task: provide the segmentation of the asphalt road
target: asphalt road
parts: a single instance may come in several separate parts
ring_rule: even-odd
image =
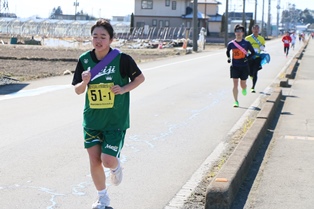
[[[121,155],[124,169],[124,179],[120,186],[116,187],[109,184],[108,187],[112,205],[116,209],[163,209],[207,158],[225,138],[228,133],[247,110],[265,91],[274,81],[296,52],[300,44],[296,43],[296,48],[287,59],[284,55],[282,43],[278,40],[267,41],[266,50],[271,54],[271,62],[260,71],[256,94],[249,93],[246,97],[239,95],[240,108],[233,109],[232,82],[229,78],[229,68],[224,50],[205,52],[171,58],[147,63],[139,64],[146,78],[145,82],[131,93],[131,127],[127,132],[126,141]],[[5,94],[4,89],[0,87],[0,208],[47,209],[79,209],[90,208],[97,196],[90,175],[88,157],[83,147],[83,140],[81,124],[84,96],[77,96],[71,84],[72,75],[35,81],[24,85],[22,90],[14,94]],[[249,88],[252,81],[248,80]]]

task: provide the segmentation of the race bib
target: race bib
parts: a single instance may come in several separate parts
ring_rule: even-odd
[[[90,84],[88,90],[88,97],[91,110],[92,109],[99,109],[112,108],[114,104],[114,100],[115,96],[113,92],[109,89],[115,84],[111,83],[107,83],[105,84]]]
[[[264,46],[260,46],[260,50],[263,51],[264,51],[265,47]]]
[[[257,53],[259,53],[259,49],[258,48],[254,48],[254,51]]]
[[[233,59],[237,60],[238,59],[242,59],[246,57],[246,56],[241,50],[237,49],[233,49]]]
[[[284,40],[284,43],[288,44],[290,42],[288,40]]]

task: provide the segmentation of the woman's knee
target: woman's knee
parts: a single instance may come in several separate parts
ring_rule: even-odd
[[[102,154],[101,159],[104,166],[104,167],[108,168],[112,168],[116,167],[118,162],[116,157],[105,154]]]
[[[101,165],[102,163],[101,158],[101,154],[100,149],[96,146],[92,147],[87,149],[90,161],[90,163],[92,167]]]

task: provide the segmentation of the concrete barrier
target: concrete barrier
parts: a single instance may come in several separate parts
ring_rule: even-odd
[[[269,122],[273,119],[275,110],[276,110],[282,96],[282,90],[276,87],[261,109],[255,120],[250,128],[241,140],[228,159],[216,176],[209,184],[206,191],[205,205],[205,209],[228,209],[231,205],[250,168],[250,166],[266,133]],[[295,72],[298,61],[302,56],[305,49],[309,41],[307,41],[287,68],[285,78],[281,79],[279,85],[281,87],[289,87],[289,78],[291,78]]]
[[[282,96],[282,92],[280,88],[275,88],[274,90],[267,100],[263,105],[257,117],[250,128],[241,140],[235,149],[214,179],[211,182],[208,186],[206,192],[205,209],[228,209],[231,205],[235,197],[249,170],[255,156],[262,142],[267,131],[268,125],[273,118],[276,109],[279,103]]]
[[[291,62],[291,63],[285,70],[285,77],[280,79],[279,84],[280,87],[290,87],[289,83],[289,79],[294,79],[299,63],[298,61],[302,59],[303,54],[308,44],[309,40],[307,40],[304,45],[300,48],[298,53],[296,55]]]
[[[298,60],[297,58],[293,58],[292,62],[291,63],[287,68],[286,70],[285,77],[289,79],[294,79],[295,77],[295,73],[298,66]]]

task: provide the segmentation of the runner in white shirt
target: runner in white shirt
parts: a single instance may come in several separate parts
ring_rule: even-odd
[[[290,36],[292,40],[291,45],[291,49],[292,47],[294,51],[296,39],[297,38],[294,32],[290,35]]]

